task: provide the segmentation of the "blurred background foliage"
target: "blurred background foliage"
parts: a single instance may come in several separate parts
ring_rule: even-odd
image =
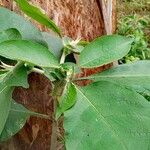
[[[134,38],[134,42],[132,46],[131,50],[124,58],[119,61],[121,63],[129,63],[134,61],[141,60],[150,59],[150,0],[118,0],[117,10],[118,14],[118,18],[117,31],[118,34],[123,35]]]

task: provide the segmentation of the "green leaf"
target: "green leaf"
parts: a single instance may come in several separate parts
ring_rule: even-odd
[[[11,102],[11,107],[9,111],[9,114],[7,120],[5,124],[5,126],[0,136],[0,141],[4,141],[8,139],[12,136],[14,135],[25,125],[26,121],[33,113],[25,108],[23,105],[19,104],[18,104],[14,101]]]
[[[35,26],[31,24],[32,23],[26,20],[21,16],[20,16],[13,12],[5,8],[1,7],[0,8],[0,32],[1,32],[8,29],[13,28],[17,29],[21,35],[22,37],[22,39],[29,40],[38,41],[36,42],[44,43],[44,41],[41,33]]]
[[[121,65],[114,67],[113,68],[97,74],[95,75],[90,76],[85,79],[91,79],[95,81],[107,81],[122,85],[128,87],[130,87],[136,90],[141,93],[145,93],[146,91],[150,93],[150,61],[148,60],[144,60],[146,61],[139,61],[134,63]]]
[[[21,35],[18,30],[14,28],[10,28],[10,29],[5,30],[1,32],[0,33],[0,43],[8,40],[14,40],[21,39]]]
[[[1,133],[2,132],[8,117],[11,106],[11,102],[13,89],[14,86],[19,86],[28,87],[27,78],[27,74],[26,70],[23,65],[19,63],[13,69],[8,72],[4,74],[0,75],[0,135]]]
[[[73,72],[74,76],[77,76],[75,75],[81,73],[81,69],[74,63],[70,62],[66,62],[62,64],[61,65],[61,66],[64,70],[68,72],[69,70],[69,72]]]
[[[27,0],[15,0],[17,4],[18,4],[20,8],[25,14],[34,19],[40,23],[51,29],[55,32],[61,36],[61,34],[60,30],[50,18],[49,20],[49,17],[44,14],[41,10],[34,6],[30,4],[29,4]]]
[[[50,34],[52,33],[43,32],[42,34],[44,38],[44,40],[45,40],[47,44],[49,49],[53,54],[54,55],[59,59],[61,57],[62,53],[63,46],[62,39],[60,37]]]
[[[25,88],[28,88],[29,86],[27,78],[28,74],[28,69],[21,63],[19,63],[15,66],[9,71],[5,73],[0,75],[0,90],[2,90],[7,86],[11,87],[16,86],[21,86]]]
[[[58,68],[59,66],[57,59],[51,54],[47,48],[43,46],[38,43],[33,42],[24,40],[14,40],[10,41],[6,41],[0,44],[0,55],[7,58],[14,60],[22,61],[25,62],[29,63],[42,67],[47,67]]]
[[[75,104],[76,100],[76,91],[75,86],[71,83],[67,83],[65,87],[62,95],[59,101],[59,103],[57,109],[56,116],[57,120],[61,115],[63,113],[67,110],[69,109]]]
[[[55,69],[53,68],[43,68],[44,72],[44,75],[52,82],[56,80],[53,75],[53,74],[55,71]]]
[[[84,49],[85,45],[85,42],[81,41],[80,40],[80,39],[73,40],[72,38],[66,36],[62,38],[63,43],[64,47],[64,48],[66,55],[69,55],[71,53],[79,53],[77,54],[82,53],[80,52]]]
[[[0,81],[1,83],[1,79],[5,73],[9,72],[8,71],[4,69],[0,69]]]
[[[66,140],[66,149],[71,150],[117,150],[147,150],[149,146],[150,136],[150,103],[144,98],[139,94],[134,91],[127,88],[122,87],[112,83],[103,81],[101,82],[97,82],[85,87],[80,88],[76,86],[77,94],[77,102],[72,109],[68,110],[65,114],[64,121],[64,127],[66,134],[65,136]]]
[[[8,117],[3,130],[1,134],[0,135],[0,141],[5,141],[12,137],[14,135],[22,129],[25,124],[27,120],[30,116],[35,116],[47,119],[49,119],[49,116],[42,114],[38,114],[40,113],[33,112],[27,109],[22,105],[18,103],[16,103],[13,99],[11,102],[11,108],[10,108]]]
[[[14,86],[14,85],[26,88],[30,87],[29,86],[27,77],[28,75],[28,69],[24,66],[19,67],[21,68],[15,69],[9,70],[11,71],[5,74],[5,77],[3,77],[3,84],[6,84],[8,86]]]
[[[0,135],[5,125],[9,112],[11,104],[11,100],[13,88],[12,87],[8,87],[6,86],[1,90],[0,91]]]
[[[129,51],[131,47],[131,42],[132,44],[133,40],[129,38],[117,35],[112,35],[108,36],[103,36],[95,40],[85,47],[83,51],[81,53],[79,59],[79,65],[83,68],[89,68],[102,66],[102,65],[110,63],[121,58],[126,55]]]
[[[62,71],[60,70],[62,69],[45,68],[43,68],[44,72],[44,74],[49,80],[53,82],[54,81],[58,80],[62,80],[66,77],[66,73]]]

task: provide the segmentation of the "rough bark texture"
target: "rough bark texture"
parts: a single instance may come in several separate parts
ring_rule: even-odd
[[[52,129],[52,124],[53,120],[52,116],[53,110],[53,100],[50,95],[52,87],[50,82],[44,77],[40,75],[34,73],[29,75],[30,88],[26,90],[21,88],[15,90],[14,95],[15,100],[23,104],[32,110],[38,112],[42,113],[47,114],[51,117],[50,121],[34,117],[31,117],[28,121],[25,126],[16,136],[6,143],[3,143],[0,147],[1,150],[50,150],[50,145]],[[60,26],[63,32],[63,34],[71,37],[75,39],[81,37],[82,39],[91,40],[105,33],[103,18],[102,14],[98,0],[32,0],[32,3],[42,8],[50,18],[52,18],[56,23],[56,24]],[[0,0],[0,4],[20,14],[21,14],[13,0]],[[101,71],[109,66],[105,67],[98,68],[91,70],[83,70],[82,76],[88,75],[98,71]],[[39,28],[41,30],[48,30],[44,27],[33,21]],[[63,145],[58,143],[57,150],[63,150]],[[61,139],[60,130],[58,126],[57,136],[58,134],[58,139]]]

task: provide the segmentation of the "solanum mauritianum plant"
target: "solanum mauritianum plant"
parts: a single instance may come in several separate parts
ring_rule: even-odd
[[[32,72],[37,72],[44,75],[52,81],[53,85],[53,96],[57,104],[57,109],[55,113],[55,118],[59,119],[60,115],[64,115],[65,145],[67,150],[148,150],[150,147],[150,105],[148,101],[150,93],[150,61],[141,61],[131,64],[127,64],[114,67],[106,71],[87,77],[77,78],[76,74],[80,72],[80,68],[92,68],[104,65],[120,59],[128,53],[131,47],[132,39],[116,35],[104,36],[96,39],[92,42],[88,43],[77,40],[74,41],[69,38],[62,37],[60,30],[53,22],[38,9],[24,0],[15,0],[23,12],[37,21],[51,29],[59,35],[57,36],[41,32],[28,21],[25,20],[20,16],[4,8],[0,7],[0,52],[1,60],[0,83],[0,141],[7,140],[21,129],[30,115],[36,115],[47,118],[47,116],[30,111],[21,105],[15,102],[12,98],[12,94],[14,87],[21,86],[28,89],[27,75]],[[66,62],[66,56],[71,53],[75,53],[79,55],[79,61],[75,64],[70,62]],[[82,87],[76,84],[79,81],[89,79],[93,81],[92,83],[86,86]]]

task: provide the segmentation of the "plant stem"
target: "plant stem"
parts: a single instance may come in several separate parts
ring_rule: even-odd
[[[53,95],[52,93],[53,97],[53,101],[54,99],[53,104],[53,117],[54,117],[52,125],[52,129],[51,142],[51,146],[50,150],[56,150],[57,148],[57,128],[58,126],[56,118],[56,113],[57,105],[58,101],[61,96],[62,95],[65,84],[65,82],[63,81],[56,81],[55,85],[54,83]]]
[[[40,69],[36,68],[32,68],[32,71],[40,74],[44,74],[44,71]]]
[[[66,55],[64,50],[63,52],[60,60],[60,64],[62,64],[66,61],[65,60]]]
[[[55,120],[55,116],[57,105],[57,101],[54,97],[53,106],[53,116],[54,118],[52,122],[52,128],[51,141],[51,145],[50,150],[56,150],[57,148],[57,121]]]
[[[0,61],[2,65],[0,65],[0,67],[5,68],[3,69],[8,69],[8,70],[13,68],[15,66],[10,66],[10,65],[3,63],[5,62]]]

